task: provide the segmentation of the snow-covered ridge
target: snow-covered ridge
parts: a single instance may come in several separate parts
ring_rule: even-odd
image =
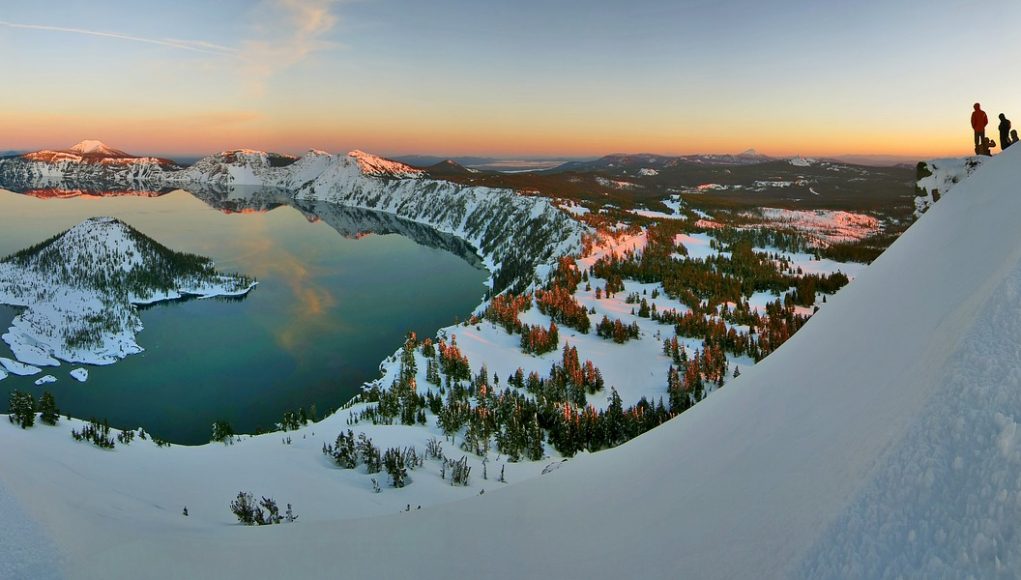
[[[39,366],[56,366],[60,361],[108,364],[142,350],[133,339],[142,326],[133,306],[190,296],[245,295],[256,283],[243,276],[218,274],[206,258],[172,252],[116,219],[99,217],[88,219],[61,234],[0,261],[0,303],[26,308],[12,322],[11,328],[2,337],[22,363]]]
[[[423,223],[466,240],[476,247],[493,274],[493,287],[498,292],[512,285],[522,289],[544,279],[547,268],[557,257],[580,250],[583,226],[544,198],[519,196],[513,190],[461,185],[446,181],[426,179],[382,179],[365,174],[358,157],[346,156],[335,158],[323,173],[297,190],[296,199],[318,200],[391,213],[403,218]]]
[[[311,151],[290,164],[274,163],[270,155],[260,152],[228,152],[205,158],[186,170],[166,176],[166,182],[182,188],[208,186],[254,186],[282,188],[299,200],[328,202],[390,213],[402,218],[431,226],[442,232],[458,236],[475,246],[493,274],[494,290],[499,291],[512,286],[522,289],[544,278],[548,266],[559,256],[580,250],[583,226],[544,198],[519,196],[513,190],[470,186],[425,178],[422,172],[406,165],[357,151],[344,155],[332,155]]]
[[[421,170],[413,168],[405,164],[380,157],[357,150],[353,150],[347,155],[356,160],[363,174],[381,177],[388,177],[414,179],[423,176],[425,172]]]

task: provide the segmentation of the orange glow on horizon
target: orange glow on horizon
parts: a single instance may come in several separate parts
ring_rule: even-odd
[[[23,150],[65,148],[84,138],[97,138],[114,147],[139,155],[204,155],[240,147],[296,154],[315,148],[341,154],[356,148],[383,155],[428,154],[451,156],[467,155],[501,157],[595,157],[613,153],[652,153],[670,155],[705,153],[737,153],[750,148],[771,156],[885,155],[923,158],[970,154],[970,130],[965,123],[932,125],[923,134],[908,126],[887,132],[865,128],[834,129],[829,126],[807,124],[798,131],[779,123],[765,122],[740,132],[719,130],[704,123],[693,125],[680,120],[657,127],[635,127],[608,119],[603,125],[553,119],[524,126],[507,123],[487,124],[465,121],[447,123],[442,119],[392,119],[384,124],[367,119],[338,118],[328,121],[297,118],[272,119],[253,113],[208,113],[156,118],[59,115],[19,115],[9,111],[0,113],[0,149]]]

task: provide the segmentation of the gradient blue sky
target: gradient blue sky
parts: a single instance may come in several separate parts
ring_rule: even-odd
[[[259,0],[148,2],[77,0],[49,2],[4,0],[0,14],[0,49],[6,55],[0,99],[0,150],[64,147],[84,138],[96,138],[130,151],[169,154],[200,154],[241,146],[291,152],[313,147],[335,151],[359,148],[384,154],[591,155],[622,151],[667,153],[736,152],[751,146],[769,154],[836,155],[878,153],[923,156],[966,152],[971,145],[968,117],[973,101],[981,100],[992,118],[1002,110],[1021,124],[1021,69],[1018,65],[1021,3],[1015,0],[860,1],[561,1]]]

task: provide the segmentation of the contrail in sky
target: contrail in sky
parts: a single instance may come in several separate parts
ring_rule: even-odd
[[[170,39],[153,39],[118,33],[67,27],[16,23],[0,20],[0,25],[11,28],[59,32],[100,37],[144,43],[197,52],[216,54],[238,54],[238,50],[233,48],[203,41],[197,41]]]

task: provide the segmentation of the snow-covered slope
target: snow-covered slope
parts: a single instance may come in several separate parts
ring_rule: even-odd
[[[1021,229],[1014,224],[1021,211],[1021,151],[998,155],[946,195],[882,256],[775,353],[678,418],[622,446],[569,463],[548,475],[464,501],[377,518],[339,522],[320,520],[262,529],[200,526],[185,518],[144,519],[134,512],[156,509],[130,499],[130,487],[87,479],[61,462],[56,438],[27,433],[0,447],[0,481],[61,549],[63,569],[75,577],[337,577],[439,578],[448,577],[666,578],[861,577],[1014,577],[1021,568],[1021,430],[1021,354]],[[91,502],[71,500],[87,488]],[[95,506],[117,505],[97,516]],[[39,497],[38,489],[50,490],[55,497]]]
[[[296,158],[278,154],[246,149],[227,151],[204,158],[185,170],[166,177],[167,182],[180,185],[200,184],[226,186],[230,185],[273,186],[283,187],[292,170],[290,166],[298,162]],[[311,159],[325,158],[329,156],[318,152],[311,152],[307,157]]]

